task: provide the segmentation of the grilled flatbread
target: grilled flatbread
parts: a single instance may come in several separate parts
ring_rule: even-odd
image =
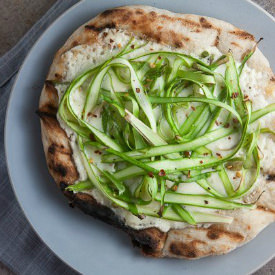
[[[55,56],[49,72],[41,95],[38,113],[41,120],[42,139],[49,171],[57,185],[73,205],[80,208],[83,212],[121,229],[131,236],[134,245],[139,247],[144,255],[156,257],[173,257],[195,259],[211,255],[225,254],[251,240],[264,228],[275,220],[275,152],[272,156],[275,145],[271,135],[268,136],[268,141],[265,148],[261,148],[265,156],[262,163],[259,182],[256,188],[248,197],[256,200],[262,192],[255,209],[244,211],[242,209],[221,211],[234,218],[231,224],[218,223],[196,226],[187,225],[183,228],[171,227],[165,230],[152,222],[151,226],[139,227],[132,226],[128,223],[108,204],[103,203],[90,193],[69,191],[65,188],[79,180],[80,173],[70,139],[57,118],[57,113],[60,100],[55,83],[70,82],[79,74],[86,70],[94,61],[89,59],[85,53],[85,49],[93,50],[99,53],[109,51],[113,44],[119,49],[119,43],[110,41],[109,34],[115,35],[121,33],[160,45],[160,47],[169,47],[173,50],[197,56],[207,49],[217,50],[222,54],[226,54],[231,50],[236,62],[241,62],[245,56],[255,47],[256,42],[254,36],[226,22],[205,16],[175,13],[147,6],[126,6],[105,11],[80,27],[74,32]],[[262,80],[256,83],[252,89],[245,91],[248,96],[253,93],[253,89],[260,90],[263,97],[269,103],[274,103],[275,79],[267,59],[263,55],[258,48],[246,64],[248,70],[253,70],[252,78],[256,76]],[[272,155],[265,155],[269,149]],[[270,127],[275,128],[273,115],[273,123]],[[74,65],[83,63],[83,66]],[[83,57],[79,62],[79,56]]]

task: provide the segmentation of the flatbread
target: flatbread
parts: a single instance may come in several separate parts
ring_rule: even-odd
[[[62,55],[78,45],[92,45],[96,43],[100,32],[106,28],[113,28],[125,30],[138,36],[163,44],[182,49],[188,54],[200,54],[206,47],[213,46],[218,48],[220,52],[226,54],[230,48],[236,60],[241,61],[245,54],[253,48],[256,42],[252,35],[226,22],[209,17],[186,14],[178,14],[147,6],[126,6],[105,11],[80,27],[73,33],[60,50],[56,53],[41,95],[38,112],[41,122],[42,139],[48,167],[50,173],[61,190],[69,199],[71,204],[77,206],[86,213],[122,229],[129,234],[134,244],[139,247],[145,255],[156,257],[175,257],[191,259],[195,259],[211,255],[224,254],[249,241],[257,235],[262,229],[275,220],[275,174],[274,169],[263,169],[264,179],[260,185],[261,190],[265,190],[258,202],[256,209],[244,213],[238,210],[233,211],[229,214],[235,218],[231,224],[213,224],[208,227],[189,227],[179,230],[172,229],[167,232],[163,232],[156,228],[137,230],[128,227],[116,216],[112,210],[100,204],[91,195],[80,193],[75,194],[65,190],[67,186],[74,183],[79,177],[72,155],[72,150],[66,133],[60,126],[56,117],[58,106],[58,96],[53,81],[63,81],[66,68]],[[252,58],[246,64],[257,71],[262,73],[263,78],[261,90],[267,98],[273,94],[275,89],[275,79],[268,62],[258,48]]]

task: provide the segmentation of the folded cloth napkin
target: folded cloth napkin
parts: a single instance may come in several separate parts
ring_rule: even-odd
[[[59,259],[38,237],[26,219],[15,197],[9,181],[5,159],[4,150],[4,127],[6,108],[10,92],[18,70],[27,53],[33,44],[43,32],[57,17],[79,0],[58,0],[48,11],[27,33],[18,43],[18,44],[0,59],[0,261],[12,271],[17,274],[79,274]]]

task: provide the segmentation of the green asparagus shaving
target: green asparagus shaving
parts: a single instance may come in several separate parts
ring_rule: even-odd
[[[125,186],[120,182],[122,181],[117,180],[110,172],[102,170],[100,170],[103,175],[111,182],[113,183],[118,190],[119,195],[120,195],[125,192]]]
[[[209,208],[222,209],[231,210],[241,208],[245,208],[254,209],[256,206],[253,204],[247,204],[230,201],[224,199],[218,198],[208,195],[203,195],[185,194],[168,191],[167,191],[165,195],[164,200],[165,203],[186,205],[197,206],[205,208]],[[158,194],[157,193],[156,200],[160,200],[160,195]]]
[[[260,133],[268,133],[274,135],[275,135],[275,131],[274,131],[269,128],[261,128],[260,131]]]
[[[242,91],[240,87],[239,80],[239,76],[236,67],[234,59],[231,52],[228,55],[228,59],[227,68],[225,73],[225,77],[228,88],[229,86],[229,91],[230,95],[234,102],[235,108],[242,118],[245,118],[246,114],[246,109],[245,105]]]
[[[67,88],[60,101],[57,117],[69,127],[68,134],[74,133],[88,178],[67,187],[67,191],[80,192],[94,188],[115,205],[122,208],[139,217],[148,216],[196,225],[205,222],[232,223],[232,217],[192,210],[203,208],[229,210],[241,208],[255,209],[255,203],[243,203],[243,197],[254,189],[260,172],[260,158],[257,144],[260,134],[265,133],[275,134],[273,129],[256,127],[250,125],[259,119],[275,110],[275,102],[262,109],[252,111],[252,104],[244,99],[239,80],[245,64],[256,50],[256,46],[246,55],[238,69],[231,52],[207,63],[198,58],[177,52],[161,51],[148,51],[140,55],[139,50],[148,44],[137,42],[133,36],[119,53],[98,66],[88,70],[69,83],[63,83]],[[217,141],[225,143],[234,136],[235,140],[233,147],[226,149],[221,148],[223,154],[211,149]],[[194,185],[201,186],[203,194],[183,192],[185,185]],[[240,182],[236,188],[230,180],[229,169],[237,172]],[[200,58],[214,59],[211,54],[204,52]],[[215,70],[220,66],[225,66],[225,75]],[[79,92],[84,103],[74,102]],[[212,185],[214,175],[218,182]],[[111,173],[108,168],[110,164],[112,168]],[[99,154],[96,158],[92,153]]]
[[[252,123],[264,116],[270,113],[275,111],[275,103],[271,103],[273,104],[268,105],[262,109],[260,109],[256,111],[252,112],[251,117],[251,123]]]
[[[173,205],[172,206],[173,210],[181,217],[183,221],[193,225],[196,225],[196,222],[190,213],[179,205],[175,204]]]
[[[72,185],[68,185],[70,186],[66,187],[66,190],[74,192],[78,192],[86,190],[89,190],[93,188],[93,187],[92,183],[88,180],[84,180],[86,181],[81,181],[76,183]]]

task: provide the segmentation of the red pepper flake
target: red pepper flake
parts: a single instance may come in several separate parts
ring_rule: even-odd
[[[189,169],[188,172],[187,177],[190,178],[191,176],[191,171]]]
[[[244,95],[244,101],[249,101],[249,96],[248,95]]]
[[[206,156],[210,153],[205,152],[207,153],[203,153],[204,156]]]
[[[229,122],[228,124],[227,122],[224,126],[225,128],[229,128],[230,126]]]
[[[215,123],[218,127],[219,125],[219,123],[216,119]]]
[[[190,158],[191,154],[189,151],[184,151],[184,156]]]
[[[106,32],[105,32],[103,33],[103,37],[105,37],[109,34]]]
[[[152,172],[148,172],[148,176],[151,178],[154,178],[154,174]]]
[[[97,154],[101,155],[103,153],[99,150],[95,150],[94,152]]]
[[[236,175],[237,178],[241,178],[242,174],[238,171],[237,170]]]
[[[91,116],[92,114],[90,111],[87,115],[87,116]]]
[[[236,123],[238,123],[238,120],[235,118],[233,118],[233,122]]]
[[[136,47],[133,45],[131,45],[131,48],[134,49]]]
[[[119,49],[120,47],[121,49],[121,44],[120,43],[117,45]]]
[[[231,140],[231,137],[229,135],[228,139]]]
[[[220,158],[222,158],[222,155],[220,153],[216,153],[216,155]]]
[[[112,39],[110,39],[110,43],[113,43],[115,41]]]
[[[89,136],[91,140],[91,141],[95,141],[95,138],[93,134],[91,133]]]
[[[163,169],[161,169],[158,174],[160,176],[165,176],[166,174],[165,170]]]
[[[151,48],[150,47],[150,51],[153,51],[155,49]]]
[[[175,185],[171,188],[173,191],[177,191],[178,187],[179,186]]]
[[[163,58],[160,56],[158,56],[158,59],[161,60]]]
[[[197,109],[193,106],[191,106],[191,109],[194,111]]]
[[[97,118],[97,115],[96,114],[92,114],[93,117]]]
[[[206,204],[210,203],[206,200],[204,200],[204,203]]]
[[[234,181],[236,178],[237,177],[233,177]]]
[[[136,92],[139,93],[140,93],[140,88],[136,88]]]
[[[204,162],[201,160],[200,163],[201,164]]]
[[[141,220],[143,220],[146,216],[143,214],[138,214],[137,217]]]
[[[238,97],[239,95],[239,93],[237,92],[233,92],[231,98],[234,99]]]

